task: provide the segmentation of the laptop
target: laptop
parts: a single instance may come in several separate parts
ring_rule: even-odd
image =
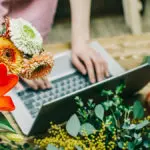
[[[55,64],[52,73],[47,77],[51,80],[53,87],[52,89],[35,91],[30,88],[26,85],[24,85],[24,90],[20,91],[16,89],[11,90],[8,94],[11,96],[17,108],[12,113],[13,116],[20,128],[25,135],[33,135],[44,132],[47,130],[51,121],[55,123],[61,123],[69,119],[70,115],[76,111],[76,106],[74,100],[75,96],[80,96],[85,101],[90,98],[94,98],[95,101],[98,102],[102,99],[100,96],[100,92],[102,88],[108,89],[112,89],[123,81],[127,87],[125,93],[128,94],[132,94],[140,89],[149,81],[150,77],[150,69],[149,64],[145,64],[134,69],[126,72],[97,42],[93,42],[90,46],[101,54],[107,61],[110,74],[110,77],[103,80],[103,81],[91,84],[88,78],[88,76],[84,76],[77,71],[73,66],[71,62],[71,51],[64,52],[59,54],[55,56]]]

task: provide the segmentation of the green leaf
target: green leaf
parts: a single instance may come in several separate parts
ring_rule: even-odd
[[[80,130],[80,122],[76,114],[73,114],[68,121],[66,125],[66,129],[68,133],[69,134],[74,137],[76,137],[78,134]]]
[[[100,104],[96,106],[95,109],[95,114],[99,119],[103,120],[104,114],[104,109],[102,105]]]
[[[15,132],[15,131],[11,126],[5,117],[1,112],[0,115],[0,132]]]
[[[110,96],[114,94],[111,90],[104,90],[101,92],[101,96]]]
[[[123,147],[123,142],[121,141],[119,143],[118,141],[118,146],[121,150]]]
[[[0,25],[0,35],[4,34],[6,31],[6,27],[4,25]]]
[[[49,144],[48,145],[46,149],[47,150],[60,150],[58,148],[53,145]]]
[[[147,63],[150,64],[150,56],[145,56],[142,63],[143,64]]]
[[[85,123],[81,126],[80,133],[80,134],[84,136],[84,135],[88,135],[93,134],[96,130],[93,125],[92,125],[89,123]]]
[[[120,118],[122,115],[122,113],[117,107],[116,110],[114,113],[116,117],[116,118]]]
[[[134,133],[134,138],[137,139],[141,137],[141,134],[139,133],[140,134]]]
[[[143,128],[149,124],[150,124],[150,122],[148,120],[144,120],[144,121],[137,125],[136,126],[136,130],[139,130]]]
[[[110,107],[114,106],[113,105],[113,101],[109,100],[110,101],[106,101],[102,103],[103,106],[106,111],[108,111]]]
[[[135,146],[133,142],[128,142],[128,150],[134,150]]]
[[[144,109],[141,102],[139,101],[135,101],[133,108],[133,111],[134,119],[142,119],[144,116]]]
[[[1,134],[8,139],[10,141],[17,142],[15,143],[19,142],[17,143],[21,142],[19,143],[24,142],[25,139],[23,135],[10,132],[6,132]]]
[[[150,148],[150,141],[146,141],[148,140],[144,141],[143,146],[146,148]]]
[[[126,87],[124,86],[126,85],[122,84],[118,86],[117,87],[115,91],[115,92],[117,95],[122,93],[124,88]]]
[[[75,149],[78,150],[83,150],[80,146],[76,145],[78,146],[75,146]]]
[[[141,138],[135,139],[134,143],[136,146],[141,144],[142,142],[142,137],[139,137]]]
[[[124,135],[124,138],[132,139],[132,137],[128,135]]]
[[[87,103],[87,104],[90,109],[93,109],[95,107],[95,103],[94,103],[93,99],[89,99]]]
[[[114,101],[116,105],[120,106],[120,105],[122,102],[122,98],[121,98],[117,95],[116,94],[113,98],[113,102]]]
[[[81,98],[77,96],[75,98],[76,103],[79,107],[83,107],[84,105],[84,104]]]
[[[129,127],[127,124],[123,124],[125,125],[121,128],[125,129],[132,130],[136,128],[136,125],[134,124],[129,125]]]

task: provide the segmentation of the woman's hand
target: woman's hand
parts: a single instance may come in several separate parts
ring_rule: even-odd
[[[75,67],[83,74],[88,74],[89,78],[91,82],[91,83],[95,83],[96,81],[100,81],[104,79],[105,76],[109,76],[107,63],[100,54],[93,49],[89,47],[90,46],[86,43],[79,43],[77,44],[72,44],[72,61]]]
[[[46,89],[51,88],[50,82],[48,81],[47,77],[45,77],[41,78],[32,80],[30,80],[23,78],[22,79],[28,86],[35,90],[41,89],[45,90]],[[20,82],[17,86],[17,88],[21,90],[22,88],[23,90],[23,87]]]
[[[90,41],[90,16],[91,4],[91,0],[70,0],[71,10],[72,30],[72,61],[76,68],[83,74],[84,74],[88,73],[90,81],[93,83],[97,81],[100,81],[104,79],[104,76],[108,76],[108,70],[106,61],[103,58],[99,53],[90,48],[87,41]]]

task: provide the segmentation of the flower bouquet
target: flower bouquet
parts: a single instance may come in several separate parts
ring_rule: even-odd
[[[43,42],[42,38],[40,34],[30,23],[25,20],[21,18],[17,19],[9,19],[8,16],[5,20],[4,25],[2,26],[0,38],[0,62],[4,63],[8,67],[9,71],[20,76],[21,77],[29,79],[39,78],[44,76],[48,74],[52,69],[54,63],[52,54],[49,52],[45,52],[42,47],[43,46]]]
[[[42,38],[40,34],[30,23],[26,21],[21,18],[17,19],[11,19],[6,16],[4,23],[1,27],[0,32],[0,113],[0,150],[23,149],[32,149],[28,144],[24,144],[25,140],[23,136],[16,134],[15,130],[12,127],[7,120],[3,112],[4,111],[13,111],[15,108],[15,106],[11,98],[11,97],[4,95],[16,85],[20,77],[29,79],[40,78],[48,74],[52,70],[53,64],[53,58],[52,54],[48,52],[44,52],[43,47],[43,42]]]

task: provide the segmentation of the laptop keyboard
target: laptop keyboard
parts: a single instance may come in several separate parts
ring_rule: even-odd
[[[80,72],[76,72],[72,74],[56,80],[52,82],[52,88],[47,90],[38,90],[36,91],[29,88],[23,91],[17,92],[18,95],[25,105],[29,111],[33,118],[35,118],[37,115],[42,105],[43,104],[47,102],[61,97],[76,91],[86,87],[90,85],[91,84],[89,81],[88,76],[84,76],[79,73]]]

